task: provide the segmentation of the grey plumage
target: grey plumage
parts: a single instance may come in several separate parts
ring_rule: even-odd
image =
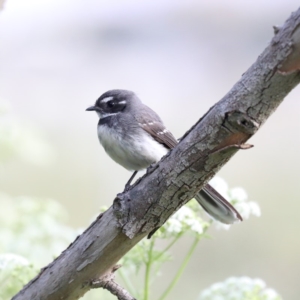
[[[141,101],[133,92],[125,90],[112,90],[105,93],[99,97],[94,106],[86,109],[96,111],[100,119],[98,125],[98,136],[100,142],[109,156],[119,164],[129,170],[138,171],[147,168],[150,164],[158,162],[168,151],[176,146],[178,142],[172,134],[164,125],[159,116],[150,108],[141,102]],[[194,197],[210,216],[219,221],[226,224],[231,224],[242,219],[240,215],[230,203],[226,200],[208,184]]]

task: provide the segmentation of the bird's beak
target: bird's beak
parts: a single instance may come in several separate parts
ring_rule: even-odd
[[[91,106],[87,108],[86,111],[95,111],[96,109],[96,107],[95,106]]]

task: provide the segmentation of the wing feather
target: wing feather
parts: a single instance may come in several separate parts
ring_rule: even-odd
[[[178,143],[178,142],[171,132],[166,128],[160,118],[155,113],[150,116],[146,114],[139,114],[139,116],[137,120],[140,126],[158,142],[166,147],[166,148],[171,149],[175,147]]]

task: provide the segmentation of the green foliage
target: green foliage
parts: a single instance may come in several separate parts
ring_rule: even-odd
[[[28,197],[23,197],[13,198],[0,193],[0,206],[5,208],[0,211],[0,247],[1,251],[0,258],[0,299],[9,299],[26,283],[38,273],[38,267],[42,267],[50,262],[65,249],[68,245],[76,237],[76,231],[63,224],[66,217],[66,212],[61,205],[53,200],[47,200],[35,199]]]
[[[56,256],[75,238],[76,234],[75,230],[63,224],[67,217],[67,213],[63,207],[56,201],[48,199],[47,200],[28,197],[18,197],[14,198],[4,194],[0,194],[0,206],[5,208],[0,211],[0,248],[2,253],[13,253],[21,255],[25,257],[36,265],[41,267],[52,260]]]
[[[6,300],[10,298],[15,294],[35,275],[36,275],[37,271],[24,257],[14,254],[10,254],[1,254],[0,257],[0,300]]]
[[[39,268],[52,261],[54,257],[60,254],[76,236],[76,231],[65,225],[67,214],[66,210],[56,201],[49,199],[39,199],[27,196],[19,197],[13,197],[0,192],[0,235],[0,300],[5,300],[9,299],[21,289],[24,284],[25,284],[37,274]],[[9,109],[9,105],[2,102],[0,106],[0,163],[4,163],[13,159],[20,159],[32,163],[39,164],[51,161],[52,154],[51,149],[48,145],[42,138],[40,133],[33,127],[23,122],[20,122],[10,115],[5,115]]]

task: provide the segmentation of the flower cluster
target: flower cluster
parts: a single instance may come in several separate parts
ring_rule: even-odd
[[[32,197],[12,197],[0,192],[0,206],[6,208],[0,211],[0,234],[1,238],[0,243],[1,253],[13,253],[24,256],[30,261],[34,262],[38,266],[42,266],[52,260],[54,255],[59,255],[72,240],[76,237],[77,231],[64,224],[67,218],[67,212],[58,202],[48,199],[36,199]]]
[[[223,282],[216,283],[212,285],[201,293],[198,300],[232,300],[241,299],[270,300],[280,300],[282,299],[276,291],[270,288],[267,288],[265,282],[260,279],[252,279],[248,277],[231,277]]]
[[[10,253],[0,254],[0,283],[1,281],[0,298],[1,300],[8,299],[26,284],[37,272],[37,270],[33,268],[33,266],[29,264],[28,260],[22,256]]]
[[[160,229],[158,233],[158,237],[163,238],[167,238],[181,234],[187,232],[201,236],[209,226],[208,222],[203,221],[199,214],[197,208],[195,211],[193,208],[193,204],[189,205],[186,205],[182,207],[173,215],[168,219],[164,226]]]

